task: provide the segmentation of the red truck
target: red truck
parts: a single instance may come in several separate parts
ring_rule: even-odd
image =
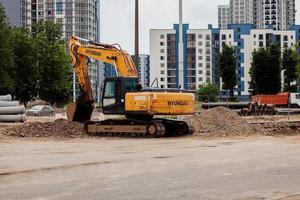
[[[297,93],[291,93],[285,92],[283,93],[279,93],[275,95],[256,95],[251,97],[251,102],[253,103],[257,103],[260,105],[266,105],[264,104],[271,105],[275,105],[281,107],[288,107],[290,102],[290,107],[300,107],[300,95]]]

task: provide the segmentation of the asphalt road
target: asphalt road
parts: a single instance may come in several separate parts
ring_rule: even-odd
[[[170,200],[195,199],[215,200],[222,199],[245,199],[249,200],[262,199],[283,199],[287,200],[300,199],[300,137],[292,138],[282,138],[260,137],[256,138],[205,140],[191,137],[186,138],[164,139],[91,139],[60,141],[41,141],[17,140],[0,142],[0,200],[18,199],[27,200],[72,200],[76,199],[93,200],[146,200],[166,199]]]

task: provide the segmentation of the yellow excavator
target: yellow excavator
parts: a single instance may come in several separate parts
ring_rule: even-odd
[[[193,132],[193,127],[184,121],[164,118],[154,118],[154,116],[165,115],[174,117],[180,115],[189,115],[194,113],[195,102],[195,98],[193,93],[180,89],[142,88],[139,83],[137,70],[130,55],[125,51],[121,49],[119,45],[111,45],[98,43],[77,37],[72,36],[69,41],[69,47],[72,64],[78,79],[80,91],[80,95],[74,103],[69,103],[67,107],[67,116],[69,120],[84,123],[85,129],[89,135],[137,137],[156,137],[185,135]],[[111,64],[115,66],[117,76],[105,78],[102,84],[101,91],[101,103],[103,114],[114,115],[122,115],[126,117],[116,119],[108,119],[101,121],[89,121],[94,108],[94,98],[88,72],[89,59],[92,59]]]

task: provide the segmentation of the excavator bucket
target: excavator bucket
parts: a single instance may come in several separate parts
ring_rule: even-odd
[[[74,103],[73,102],[68,104],[66,109],[67,117],[69,121],[73,121],[77,122],[84,123],[88,121],[90,121],[91,117],[94,107],[92,103],[88,103],[84,104]]]

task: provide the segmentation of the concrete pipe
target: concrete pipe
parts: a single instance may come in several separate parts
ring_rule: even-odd
[[[12,96],[10,95],[0,95],[0,101],[12,101]]]
[[[24,114],[20,114],[18,115],[0,115],[0,122],[25,122],[26,120],[26,115]]]
[[[0,101],[0,107],[15,107],[20,105],[18,101]]]
[[[25,107],[22,105],[23,106],[9,107],[0,107],[0,115],[11,114],[24,114],[26,111]]]

